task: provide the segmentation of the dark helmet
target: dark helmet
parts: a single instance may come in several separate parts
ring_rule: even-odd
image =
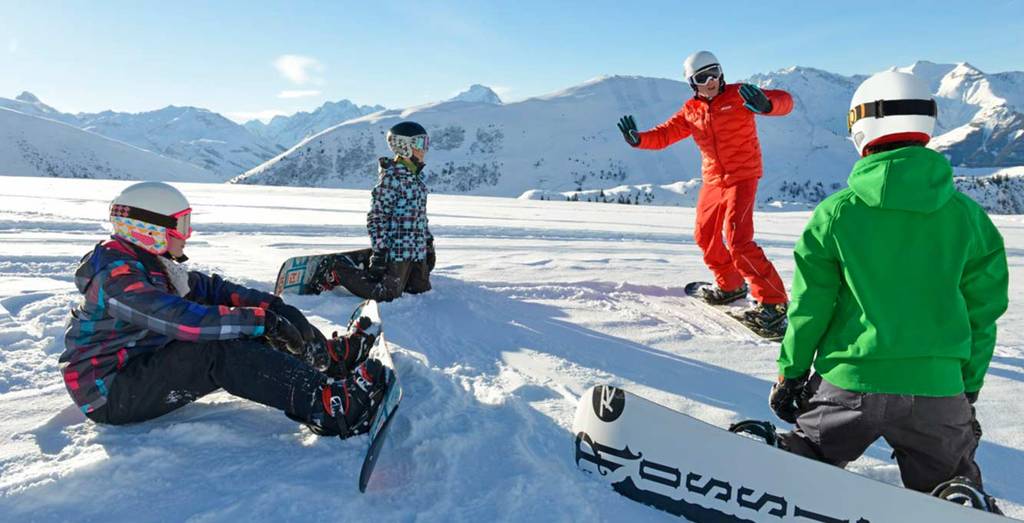
[[[426,152],[429,146],[429,138],[426,131],[423,126],[415,122],[409,121],[403,121],[391,127],[387,134],[387,142],[391,150],[397,155],[411,158],[413,149],[417,149]]]

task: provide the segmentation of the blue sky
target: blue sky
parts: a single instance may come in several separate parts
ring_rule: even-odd
[[[206,107],[236,119],[313,109],[325,101],[347,98],[357,103],[401,107],[445,99],[475,82],[491,86],[508,101],[560,90],[600,75],[617,74],[680,78],[682,61],[689,52],[705,48],[716,52],[732,80],[793,65],[812,66],[843,74],[868,73],[922,59],[947,63],[967,61],[986,72],[1024,69],[1024,0],[857,2],[733,1],[729,2],[647,1],[377,1],[291,2],[235,1],[5,1],[0,9],[0,96],[12,97],[27,89],[54,107],[68,112],[113,110],[137,112],[173,104]]]

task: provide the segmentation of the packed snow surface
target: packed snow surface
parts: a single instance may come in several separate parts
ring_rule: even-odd
[[[672,517],[619,496],[601,481],[578,471],[573,463],[571,425],[578,396],[597,382],[616,384],[719,426],[744,418],[773,419],[766,402],[779,345],[761,341],[682,296],[685,282],[709,277],[691,235],[693,209],[433,195],[428,207],[439,254],[432,292],[382,305],[384,324],[407,393],[367,494],[358,494],[356,483],[367,439],[318,438],[277,411],[218,392],[155,421],[122,427],[99,426],[86,420],[70,402],[57,368],[67,313],[78,298],[71,279],[79,258],[107,234],[104,217],[110,200],[128,182],[0,177],[0,387],[0,521],[317,521],[326,519],[392,521],[679,521]],[[196,232],[188,246],[192,266],[268,291],[280,263],[290,255],[365,247],[365,214],[370,200],[366,191],[234,185],[180,184],[193,205]],[[1024,403],[1024,307],[1024,225],[1020,216],[994,217],[1006,240],[1011,272],[1011,309],[1001,320],[996,354],[977,408],[986,436],[978,454],[988,487],[1011,516],[1024,517]],[[791,249],[809,214],[805,212],[757,214],[758,239],[787,282],[792,279]],[[354,307],[355,299],[332,295],[289,298],[325,331],[338,327]],[[849,469],[898,485],[898,469],[880,443]]]

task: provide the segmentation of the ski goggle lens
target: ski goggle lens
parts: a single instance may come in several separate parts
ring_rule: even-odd
[[[719,79],[722,75],[721,67],[717,66],[711,66],[695,73],[691,78],[691,81],[696,85],[705,85],[711,81]]]
[[[430,141],[428,135],[421,135],[413,137],[413,141],[412,143],[414,148],[427,152],[429,145]]]
[[[193,231],[190,225],[191,207],[175,214],[171,216],[176,220],[176,227],[167,229],[169,235],[180,239],[187,240],[191,235]]]

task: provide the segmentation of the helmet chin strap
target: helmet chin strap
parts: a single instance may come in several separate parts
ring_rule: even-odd
[[[168,251],[163,254],[162,256],[173,261],[177,263],[182,263],[190,259],[183,253],[179,256],[174,256]]]

